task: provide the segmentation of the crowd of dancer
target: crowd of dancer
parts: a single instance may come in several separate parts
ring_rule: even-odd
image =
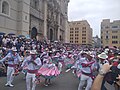
[[[120,81],[115,77],[119,77],[120,73],[120,49],[119,49],[115,47],[109,48],[110,47],[102,48],[94,48],[84,47],[77,45],[65,44],[58,42],[47,43],[45,40],[41,41],[34,39],[27,38],[23,37],[14,37],[11,35],[7,35],[9,36],[1,36],[0,39],[0,47],[1,45],[0,52],[0,68],[1,72],[2,70],[7,72],[7,83],[4,85],[7,86],[13,87],[14,86],[12,83],[15,75],[16,77],[21,72],[25,74],[26,84],[27,90],[35,90],[36,84],[40,83],[41,77],[45,78],[45,82],[44,85],[48,87],[51,83],[51,79],[52,79],[58,76],[66,69],[65,71],[66,73],[72,70],[72,72],[80,81],[78,88],[78,90],[83,90],[84,86],[86,90],[90,90],[94,80],[103,64],[108,63],[113,67],[116,67],[111,69],[112,73],[112,77],[111,78],[111,74],[108,74],[103,81],[102,88],[102,90],[107,90],[104,84],[107,82],[111,84],[115,83],[119,88],[120,84],[115,82]],[[32,88],[31,86],[32,83]]]

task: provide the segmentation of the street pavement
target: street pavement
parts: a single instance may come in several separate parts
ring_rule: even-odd
[[[39,83],[41,84],[36,86],[36,90],[77,90],[79,82],[78,78],[73,75],[71,71],[67,72],[68,73],[64,72],[60,75],[52,80],[51,79],[52,83],[50,86],[46,87],[44,85],[44,80],[43,78],[41,83]],[[13,82],[14,86],[15,87],[6,87],[5,85],[6,81],[6,77],[0,77],[0,90],[26,90],[26,84],[24,78],[23,80],[24,76],[25,75],[21,74],[15,77]]]

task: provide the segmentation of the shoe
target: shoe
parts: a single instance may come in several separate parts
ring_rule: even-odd
[[[5,86],[9,86],[8,82],[7,84],[6,82]]]
[[[68,72],[72,69],[68,69],[64,72]]]
[[[9,84],[10,87],[13,87],[15,85]]]
[[[24,77],[23,80],[26,80],[26,77]]]
[[[49,84],[45,84],[43,85],[47,87],[48,85]]]
[[[48,83],[48,85],[49,85],[53,83]]]
[[[71,72],[74,74],[74,71]]]

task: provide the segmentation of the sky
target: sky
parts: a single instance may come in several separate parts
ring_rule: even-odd
[[[111,21],[116,20],[120,20],[120,0],[70,0],[69,4],[68,5],[68,20],[71,21],[83,20],[87,20],[93,30],[93,36],[94,36],[98,35],[100,38],[100,25],[103,19],[110,19]]]

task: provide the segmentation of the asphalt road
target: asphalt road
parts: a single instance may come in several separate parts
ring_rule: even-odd
[[[36,90],[77,90],[79,82],[78,78],[75,77],[71,72],[72,71],[68,72],[64,72],[59,76],[52,80],[52,84],[50,86],[46,87],[44,85],[44,81],[43,79],[41,83],[39,83],[41,84],[36,86]],[[6,81],[6,77],[0,77],[0,90],[26,90],[26,85],[25,80],[23,80],[24,75],[22,74],[19,75],[15,77],[13,82],[14,86],[15,87],[6,87],[5,85]]]

